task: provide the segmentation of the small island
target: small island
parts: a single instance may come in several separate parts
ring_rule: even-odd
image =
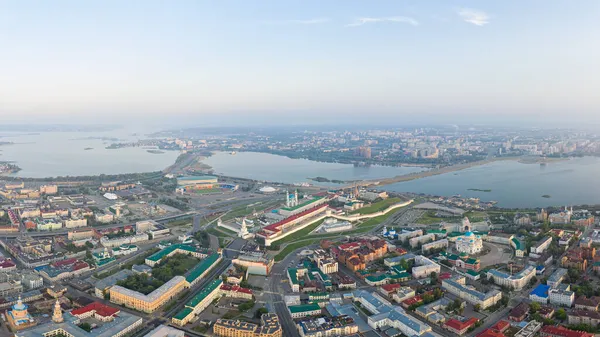
[[[546,194],[541,196],[543,197],[541,198],[551,198],[551,196]]]
[[[468,191],[484,192],[488,193],[492,191],[491,189],[481,189],[473,188],[469,188]]]
[[[86,147],[85,149],[84,147],[84,151],[92,150],[94,149],[90,147]]]
[[[324,182],[329,183],[342,184],[346,183],[346,182],[342,180],[330,179],[323,177],[317,177],[313,178],[307,178],[307,179],[318,182]]]
[[[146,151],[149,153],[154,154],[163,154],[166,152],[159,150],[154,149],[150,149]]]

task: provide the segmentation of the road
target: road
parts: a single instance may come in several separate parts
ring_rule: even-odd
[[[269,299],[267,306],[270,312],[275,312],[279,317],[285,337],[298,337],[300,336],[295,324],[284,302],[283,295],[286,292],[281,287],[283,279],[287,279],[287,266],[297,258],[297,253],[300,249],[295,252],[288,255],[285,259],[274,265],[269,279],[265,288],[267,296]]]

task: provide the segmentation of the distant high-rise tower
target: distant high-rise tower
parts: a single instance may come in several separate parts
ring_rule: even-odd
[[[372,155],[371,152],[371,148],[367,146],[361,146],[356,149],[356,155],[366,159],[370,159]]]

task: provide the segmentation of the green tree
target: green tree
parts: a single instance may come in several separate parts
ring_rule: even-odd
[[[566,311],[562,308],[557,310],[554,316],[557,319],[563,321],[566,319],[567,319],[567,315]]]
[[[268,309],[267,309],[263,307],[258,309],[255,312],[255,318],[259,318],[264,314],[268,313]]]
[[[536,313],[540,310],[541,306],[540,303],[536,302],[532,302],[530,305],[530,312],[532,313]]]

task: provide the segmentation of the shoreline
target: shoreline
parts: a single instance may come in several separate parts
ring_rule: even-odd
[[[410,181],[424,178],[443,174],[455,172],[470,168],[501,161],[518,161],[520,157],[498,157],[500,158],[485,159],[485,160],[461,164],[446,166],[438,169],[434,169],[413,173],[387,178],[375,180],[366,180],[359,186],[381,186]],[[348,189],[348,186],[344,187]]]

